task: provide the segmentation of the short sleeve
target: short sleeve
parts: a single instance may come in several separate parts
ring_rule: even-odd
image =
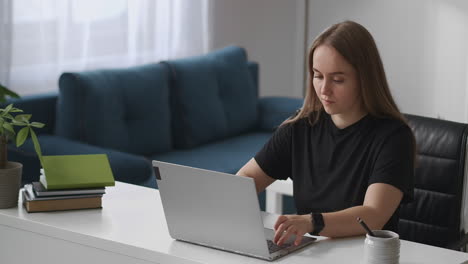
[[[287,124],[282,126],[281,126],[274,132],[272,136],[259,152],[254,157],[257,163],[264,172],[269,176],[275,179],[280,179],[285,180],[291,175],[292,167],[291,153],[292,129],[293,124]]]
[[[411,202],[413,200],[414,190],[414,142],[412,132],[408,126],[404,125],[395,130],[392,134],[388,136],[383,144],[381,149],[377,156],[373,171],[369,179],[369,185],[376,183],[384,183],[389,184],[401,190],[404,195],[401,203]]]

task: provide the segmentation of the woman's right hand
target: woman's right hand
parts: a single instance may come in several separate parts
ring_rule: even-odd
[[[279,216],[274,226],[275,232],[275,236],[273,242],[280,246],[289,239],[291,235],[296,235],[294,242],[296,246],[300,244],[302,240],[303,235],[313,231],[312,221],[310,213],[305,215],[283,215]]]

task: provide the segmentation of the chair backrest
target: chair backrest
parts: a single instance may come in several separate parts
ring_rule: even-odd
[[[462,209],[464,196],[466,143],[468,128],[467,124],[412,115],[406,115],[409,124],[415,136],[417,147],[417,160],[414,183],[415,189],[414,202],[400,206],[400,213],[399,232],[402,239],[443,247],[447,247],[460,238],[464,229],[461,225],[463,216]]]

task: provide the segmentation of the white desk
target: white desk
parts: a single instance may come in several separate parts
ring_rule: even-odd
[[[87,210],[28,214],[22,207],[0,210],[0,263],[50,264],[61,263],[79,264],[86,263],[110,263],[114,264],[133,263],[137,264],[160,263],[269,263],[264,261],[235,254],[207,248],[173,240],[168,233],[158,191],[151,189],[118,182],[114,188],[108,188],[107,193],[104,197],[102,210]],[[296,253],[277,260],[273,263],[334,263],[360,263],[363,250],[363,237],[343,239],[320,239],[314,244]],[[401,242],[401,264],[461,263],[468,260],[468,254],[406,241]]]

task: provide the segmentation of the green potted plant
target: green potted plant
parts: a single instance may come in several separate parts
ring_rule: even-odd
[[[4,108],[0,108],[0,208],[8,208],[17,206],[18,199],[18,195],[21,183],[22,167],[22,163],[8,161],[7,152],[7,145],[10,141],[14,141],[17,147],[21,146],[30,135],[35,149],[35,150],[42,164],[42,156],[37,136],[32,128],[40,128],[44,127],[44,124],[30,121],[31,114],[23,114],[23,110],[14,107],[13,104],[10,104]],[[19,98],[19,95],[0,84],[0,103],[4,104],[8,98]],[[23,127],[16,132],[15,127]]]

